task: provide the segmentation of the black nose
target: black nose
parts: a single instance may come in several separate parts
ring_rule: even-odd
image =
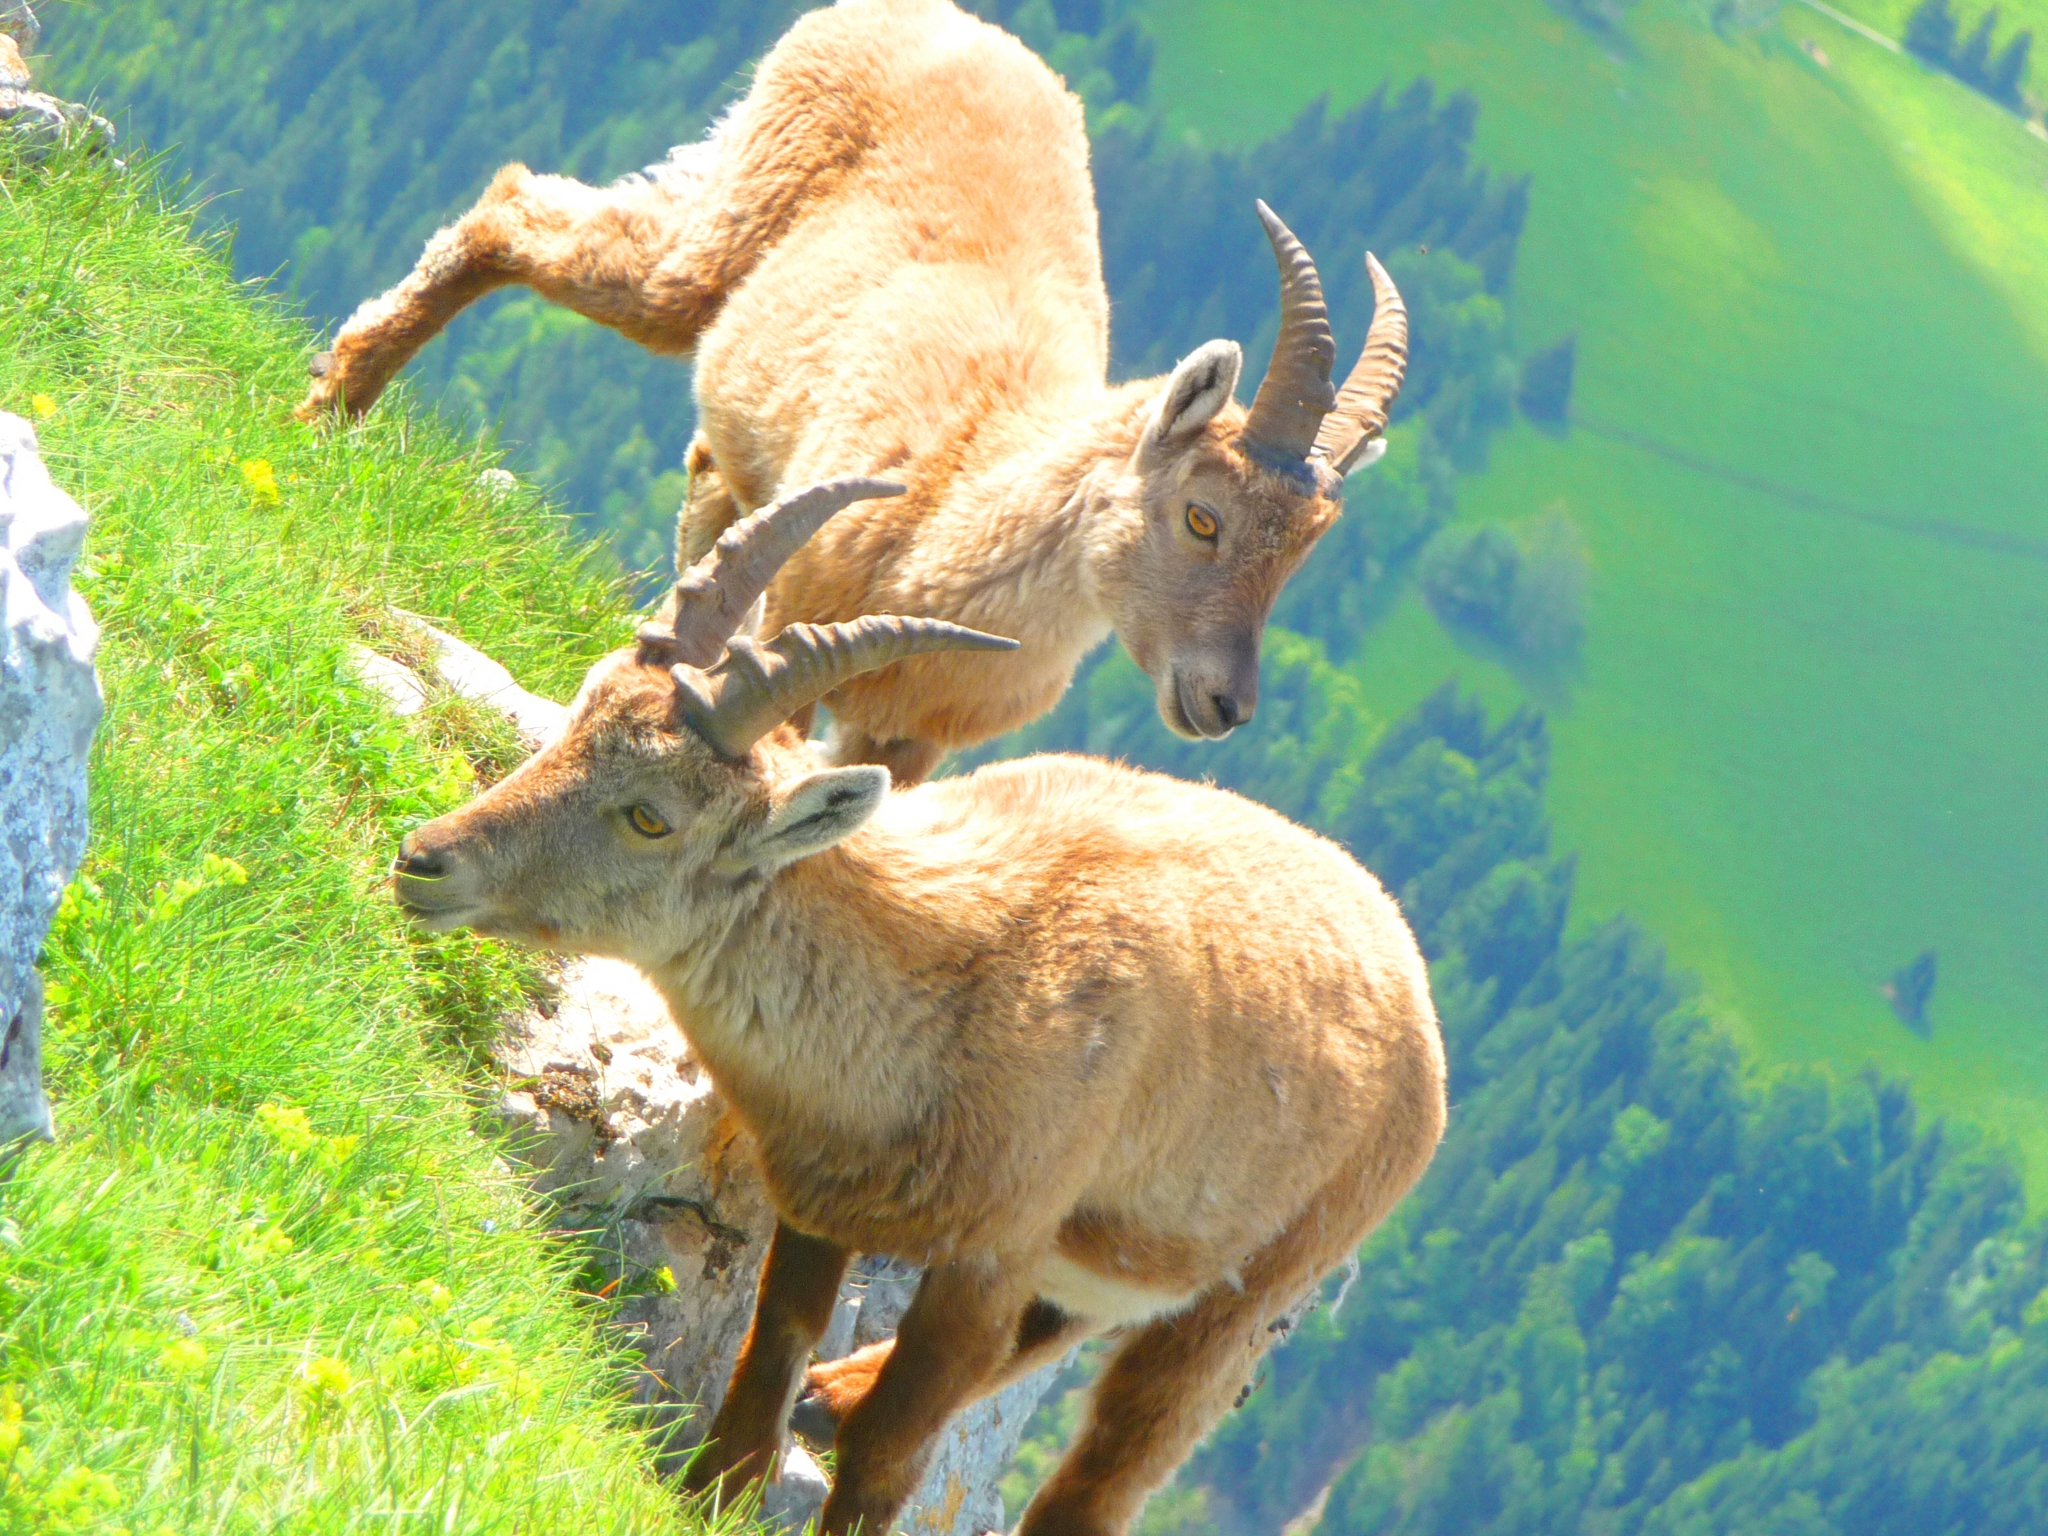
[[[1234,729],[1244,718],[1239,702],[1234,695],[1219,693],[1212,695],[1212,702],[1218,718],[1224,729]]]
[[[413,846],[409,836],[402,844],[394,866],[395,872],[401,876],[429,880],[443,879],[449,873],[450,863],[445,853],[426,851]]]

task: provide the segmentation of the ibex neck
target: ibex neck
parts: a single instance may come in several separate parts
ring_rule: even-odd
[[[989,423],[980,436],[987,458],[964,466],[944,514],[954,525],[933,547],[946,548],[955,581],[971,584],[966,606],[983,625],[1038,645],[1046,654],[1086,649],[1106,636],[1113,620],[1094,578],[1106,546],[1126,536],[1139,507],[1139,482],[1134,461],[1154,386],[1138,383],[1062,403],[1062,409],[1019,413]]]
[[[958,1048],[957,1021],[942,985],[970,985],[976,956],[1001,955],[1005,933],[1000,882],[990,876],[995,852],[978,846],[1001,828],[927,825],[929,806],[915,792],[893,799],[880,818],[848,842],[783,869],[756,889],[724,929],[650,971],[719,1086],[754,1133],[768,1143],[780,1135],[882,1147],[935,1108],[929,1101],[949,1081],[944,1059]]]

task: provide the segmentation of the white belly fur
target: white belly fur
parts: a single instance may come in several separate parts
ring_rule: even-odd
[[[1043,1262],[1036,1278],[1036,1293],[1071,1316],[1082,1318],[1105,1330],[1127,1326],[1185,1309],[1201,1291],[1174,1292],[1139,1286],[1126,1281],[1109,1278],[1055,1253]]]

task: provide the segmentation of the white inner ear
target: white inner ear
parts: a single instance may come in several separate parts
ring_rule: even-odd
[[[1364,448],[1347,473],[1353,473],[1373,465],[1387,453],[1388,447],[1387,441],[1383,436],[1375,439]]]
[[[758,871],[777,868],[826,849],[854,834],[879,808],[890,785],[889,770],[876,764],[824,769],[806,776],[779,796],[769,818],[740,851],[739,862]]]
[[[1181,362],[1170,377],[1147,432],[1147,446],[1159,451],[1180,448],[1207,425],[1233,396],[1242,365],[1242,351],[1234,341],[1214,340],[1202,345]]]

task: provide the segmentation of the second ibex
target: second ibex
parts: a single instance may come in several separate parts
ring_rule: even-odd
[[[1201,344],[1166,378],[1107,385],[1108,315],[1082,107],[1022,44],[941,0],[850,0],[804,16],[761,64],[750,92],[707,140],[603,190],[508,165],[473,209],[434,237],[412,275],[359,309],[321,360],[302,415],[365,411],[409,358],[464,307],[494,289],[522,283],[660,352],[695,355],[700,424],[677,568],[686,568],[739,516],[791,489],[844,474],[889,474],[910,494],[848,511],[791,561],[769,590],[762,632],[883,612],[949,620],[1018,638],[1016,654],[926,654],[841,682],[824,700],[838,721],[837,760],[888,764],[899,783],[923,779],[945,753],[1024,725],[1057,702],[1084,654],[1114,630],[1154,681],[1161,718],[1183,736],[1220,738],[1254,713],[1261,634],[1278,591],[1339,512],[1343,475],[1374,458],[1406,364],[1407,318],[1392,281],[1369,256],[1377,307],[1363,356],[1341,391],[1332,385],[1335,344],[1314,265],[1277,216],[1258,207],[1280,265],[1283,316],[1272,363],[1248,413],[1233,400],[1242,353],[1227,339]]]

